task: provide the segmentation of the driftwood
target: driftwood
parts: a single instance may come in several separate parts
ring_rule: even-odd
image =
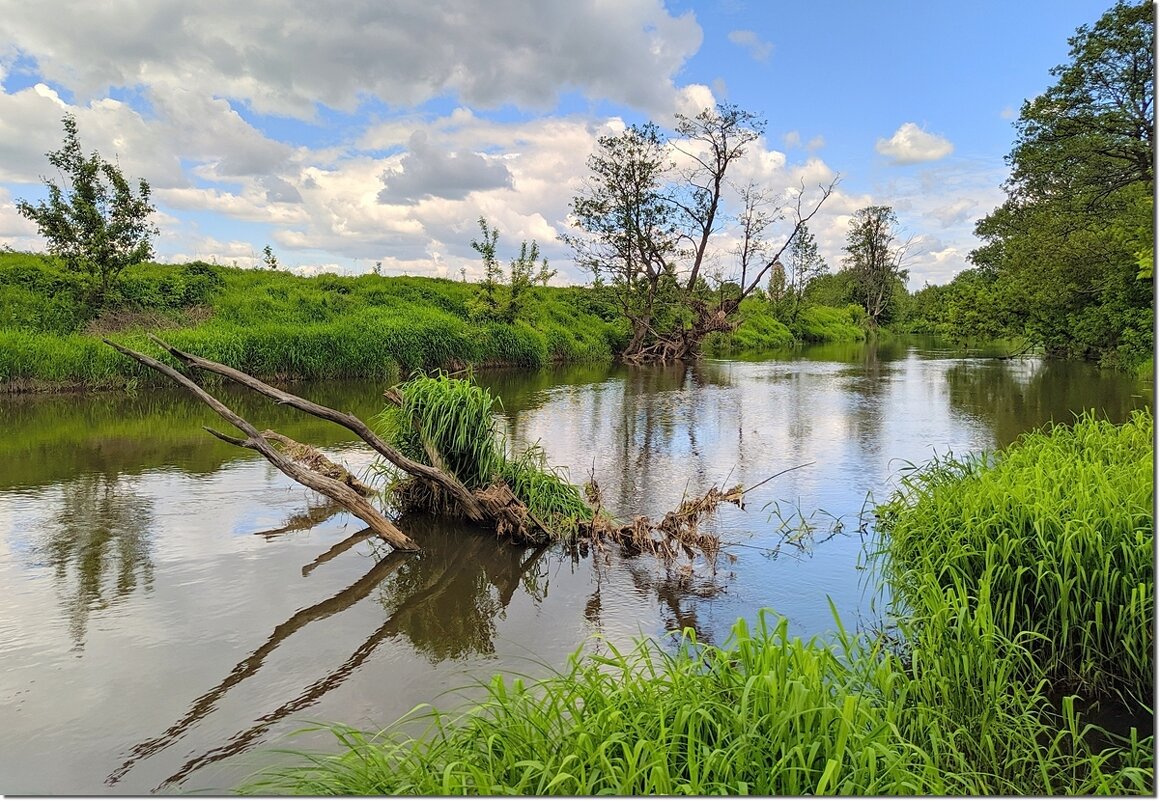
[[[185,365],[218,374],[283,404],[320,418],[333,422],[350,430],[393,465],[403,471],[438,487],[455,499],[465,516],[476,522],[486,522],[485,512],[473,494],[455,477],[437,468],[409,459],[376,435],[364,422],[354,415],[323,406],[271,386],[239,370],[178,350],[151,334],[149,338]],[[127,354],[137,358],[131,351],[106,340],[104,341]]]
[[[321,405],[276,388],[234,368],[184,352],[150,334],[150,339],[187,367],[218,374],[276,401],[347,428],[412,480],[396,487],[396,493],[433,492],[443,507],[467,519],[489,527],[499,535],[521,544],[544,545],[558,536],[500,481],[471,491],[445,467],[438,453],[428,447],[432,466],[412,460],[381,439],[358,417]],[[374,490],[314,449],[271,430],[261,432],[218,400],[191,377],[158,360],[106,339],[107,345],[177,382],[246,435],[240,439],[206,427],[210,434],[232,444],[257,451],[288,477],[327,497],[364,521],[370,530],[397,549],[415,552],[419,547],[366,499]],[[605,513],[594,480],[586,488],[594,512],[591,520],[576,522],[573,542],[583,553],[590,547],[601,551],[608,544],[619,545],[625,554],[652,554],[668,562],[682,554],[692,559],[698,552],[712,565],[721,547],[717,536],[699,531],[699,521],[723,503],[732,503],[742,508],[745,489],[739,485],[723,491],[715,486],[702,496],[682,502],[679,508],[655,520],[640,515],[623,524]],[[401,406],[401,397],[393,389],[384,393],[387,401]],[[264,535],[294,529],[290,525]]]
[[[296,441],[277,432],[267,429],[261,433],[265,439],[278,445],[283,453],[294,461],[315,472],[341,482],[365,497],[375,495],[377,491],[359,479],[342,466],[335,463],[319,451],[311,446]]]
[[[106,343],[125,355],[172,379],[205,403],[219,415],[246,435],[244,439],[231,436],[206,427],[210,434],[234,445],[257,451],[284,474],[301,484],[332,499],[361,519],[380,537],[399,550],[417,551],[419,547],[361,495],[343,482],[316,472],[298,463],[280,451],[250,423],[238,415],[204,389],[191,378],[162,362],[106,339]]]

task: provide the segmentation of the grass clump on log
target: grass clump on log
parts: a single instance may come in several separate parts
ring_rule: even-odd
[[[383,438],[409,458],[452,474],[470,491],[496,503],[503,503],[501,494],[505,488],[524,509],[512,509],[514,523],[522,513],[527,518],[512,531],[499,532],[531,540],[520,532],[538,528],[540,534],[555,538],[574,537],[580,524],[596,517],[575,486],[559,471],[548,466],[542,449],[535,445],[518,454],[509,455],[506,441],[497,428],[495,410],[500,401],[474,382],[440,374],[433,376],[418,375],[387,392],[388,404],[376,420]],[[441,513],[456,512],[448,497],[426,482],[411,476],[395,476],[389,488],[392,499],[404,509]]]
[[[963,607],[975,615],[985,614],[1006,637],[1022,637],[1052,682],[1087,695],[1114,692],[1150,705],[1154,690],[1153,641],[1154,610],[1153,419],[1149,411],[1138,411],[1121,427],[1085,414],[1075,424],[1029,434],[996,458],[939,459],[904,479],[901,492],[879,510],[885,575],[905,615],[932,628],[944,609]]]
[[[549,466],[544,450],[536,444],[512,455],[496,424],[497,398],[471,381],[441,374],[433,376],[418,375],[385,393],[388,405],[375,421],[384,440],[408,458],[454,476],[484,508],[486,523],[514,541],[541,544],[550,540],[563,541],[586,555],[588,547],[616,546],[629,555],[652,554],[669,563],[683,555],[691,559],[699,554],[712,566],[721,547],[717,535],[700,530],[699,523],[722,503],[743,504],[744,489],[739,486],[724,490],[712,486],[703,496],[683,500],[679,508],[658,519],[638,516],[623,524],[604,508],[594,481],[583,490],[570,482],[562,469]],[[421,477],[397,473],[382,465],[380,471],[390,474],[389,496],[399,509],[465,516],[457,500]]]

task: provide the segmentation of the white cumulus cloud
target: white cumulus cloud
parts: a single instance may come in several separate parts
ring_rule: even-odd
[[[933,161],[943,158],[953,152],[954,145],[945,138],[925,131],[913,122],[906,122],[897,129],[890,139],[878,138],[876,145],[877,152],[889,158],[894,164],[905,165]]]

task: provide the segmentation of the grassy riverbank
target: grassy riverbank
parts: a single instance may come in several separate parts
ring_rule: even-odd
[[[755,631],[740,621],[723,648],[684,641],[674,654],[645,641],[632,653],[576,657],[564,673],[530,686],[496,677],[482,705],[457,715],[428,713],[429,730],[417,739],[403,732],[414,720],[374,736],[337,728],[343,750],[267,776],[247,790],[312,794],[719,794],[1147,794],[1154,788],[1152,732],[1093,735],[1077,709],[1112,696],[1150,704],[1154,688],[1152,675],[1152,416],[1144,411],[1119,428],[1090,418],[1026,437],[993,459],[940,460],[908,476],[899,493],[880,508],[880,541],[873,559],[893,594],[895,618],[889,635],[849,634],[841,626],[830,641],[792,639],[784,620],[762,614]]]
[[[512,319],[488,319],[478,314],[479,285],[437,278],[323,275],[309,278],[277,271],[230,268],[196,262],[183,265],[142,264],[128,269],[98,312],[82,284],[47,259],[31,254],[0,253],[0,391],[28,391],[75,388],[110,389],[157,382],[157,378],[100,342],[103,335],[135,348],[153,351],[143,333],[158,332],[173,344],[260,376],[302,379],[361,378],[392,380],[415,369],[477,365],[503,365],[536,368],[549,364],[609,361],[627,344],[627,325],[603,292],[589,287],[531,287]],[[809,309],[793,331],[771,316],[764,301],[747,301],[741,326],[732,336],[706,345],[715,354],[783,347],[798,341],[860,339],[864,334],[844,309]]]

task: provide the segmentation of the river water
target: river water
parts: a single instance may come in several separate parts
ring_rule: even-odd
[[[691,626],[704,641],[724,642],[734,621],[772,607],[803,637],[833,630],[831,602],[848,628],[874,624],[873,588],[860,568],[867,508],[887,496],[902,471],[935,455],[995,449],[1037,426],[1091,407],[1115,422],[1152,401],[1150,386],[1090,366],[1032,359],[1001,361],[915,339],[871,345],[820,346],[761,360],[708,361],[692,367],[583,366],[536,372],[488,372],[478,379],[503,399],[502,426],[514,444],[536,443],[577,482],[596,477],[608,507],[624,515],[661,513],[714,485],[751,485],[789,469],[749,494],[745,511],[728,505],[709,524],[729,545],[716,567],[665,570],[649,558],[574,559],[558,550],[517,549],[448,521],[411,516],[399,524],[424,547],[421,556],[394,556],[361,533],[361,521],[334,510],[251,453],[214,440],[200,428],[221,422],[180,392],[0,398],[0,665],[0,794],[224,792],[282,758],[273,749],[334,747],[323,732],[288,735],[317,721],[379,729],[423,702],[451,708],[480,693],[474,683],[497,672],[538,676],[564,665],[569,655]],[[220,395],[253,421],[315,445],[358,472],[374,459],[346,430],[226,389]],[[370,419],[380,407],[382,387],[364,383],[293,386],[301,394]],[[813,529],[807,548],[785,543],[804,521]]]

